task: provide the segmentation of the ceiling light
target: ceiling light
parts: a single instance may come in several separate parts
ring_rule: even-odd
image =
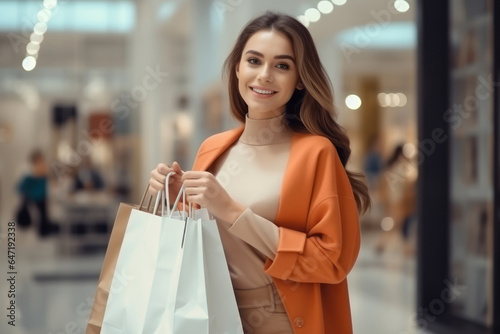
[[[387,99],[387,94],[383,93],[379,93],[377,96],[378,101],[380,106],[382,107],[386,107],[388,106]]]
[[[394,2],[394,6],[396,10],[402,13],[406,12],[408,11],[410,7],[409,3],[405,0],[397,0]]]
[[[406,105],[407,103],[407,98],[405,94],[401,93],[397,93],[398,98],[399,96],[400,101],[399,106],[402,107]]]
[[[398,94],[392,94],[392,101],[393,106],[400,106],[400,98]]]
[[[317,7],[320,12],[324,14],[328,14],[332,12],[333,10],[333,4],[329,1],[324,0],[319,2]]]
[[[361,100],[358,95],[352,94],[348,96],[347,96],[345,100],[346,105],[349,109],[354,110],[358,109],[361,105],[362,104]]]
[[[331,0],[334,5],[340,6],[345,4],[346,2],[346,0]]]
[[[27,71],[30,71],[34,69],[36,65],[36,59],[32,56],[28,56],[23,60],[22,65],[23,69]]]
[[[32,33],[30,37],[30,41],[34,44],[40,44],[43,40],[43,35],[39,35],[35,33]]]
[[[42,35],[47,31],[47,27],[46,23],[40,22],[38,22],[34,27],[34,33],[38,35]]]
[[[394,227],[394,219],[390,217],[386,217],[382,219],[381,223],[381,227],[383,230],[388,232],[389,231]]]
[[[310,8],[305,11],[305,15],[310,22],[316,22],[320,19],[321,15],[319,11],[318,10],[314,8]]]
[[[47,9],[53,9],[57,4],[57,0],[44,0],[43,3],[44,7]]]
[[[39,53],[38,52],[40,48],[40,44],[36,44],[31,42],[27,44],[26,49],[26,50],[29,55],[33,55],[37,53]]]

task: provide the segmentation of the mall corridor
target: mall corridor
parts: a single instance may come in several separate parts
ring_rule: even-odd
[[[256,205],[237,217],[259,236],[254,244],[242,231],[237,243],[247,251],[249,263],[261,265],[278,253],[290,256],[289,267],[298,268],[305,253],[315,247],[334,264],[307,287],[333,283],[330,276],[343,275],[349,270],[332,271],[355,264],[347,279],[354,334],[500,334],[500,210],[500,1],[486,0],[63,0],[0,0],[0,269],[0,334],[92,334],[85,331],[120,202],[138,205],[159,163],[178,163],[183,171],[191,171],[200,145],[211,136],[243,125],[258,124],[278,116],[287,116],[287,128],[326,136],[334,145],[327,158],[301,159],[301,169],[321,166],[289,183],[299,188],[316,181],[314,191],[281,192],[275,174],[289,166],[287,132],[279,139],[264,131],[248,142],[244,136],[228,147],[211,142],[203,145],[228,170],[217,176],[215,160],[202,170],[219,189],[237,189]],[[284,13],[292,19],[284,28],[304,32],[293,38],[279,31],[257,28],[255,49],[266,46],[277,55],[268,59],[258,50],[245,50],[250,40],[228,58],[244,25],[268,10]],[[293,196],[287,205],[306,195],[303,228],[286,229],[277,222],[283,193]],[[338,194],[336,189],[362,189],[352,178],[342,184],[344,170],[363,174],[372,206],[366,213],[357,214],[353,197]],[[332,288],[328,286],[310,298],[323,313],[325,325],[347,310],[346,292],[326,302],[320,299]],[[238,176],[238,145],[254,146],[247,152],[263,157],[259,163],[249,158],[241,167],[257,166],[255,180]],[[332,220],[316,229],[315,193],[326,193]],[[225,213],[235,213],[235,203],[222,193]],[[289,234],[296,235],[292,247],[278,239]],[[304,318],[289,324],[304,334]],[[242,262],[226,260],[233,275]],[[259,278],[271,285],[272,277],[258,270]],[[254,110],[263,110],[261,119],[249,117]],[[227,174],[242,183],[221,182]],[[342,301],[341,310],[324,307]],[[357,260],[355,254],[359,234],[362,240]],[[276,146],[266,151],[260,140]],[[346,290],[343,277],[334,282]],[[234,249],[224,239],[224,252]],[[244,191],[250,183],[256,191]],[[343,130],[331,126],[335,120]],[[225,63],[229,70],[221,77]]]

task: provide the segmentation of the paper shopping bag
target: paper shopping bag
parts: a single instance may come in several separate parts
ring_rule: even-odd
[[[175,296],[173,320],[173,330],[172,334],[183,333],[209,333],[209,318],[207,300],[207,293],[205,283],[205,277],[203,249],[203,241],[201,220],[194,220],[188,217],[186,228],[185,238],[183,246],[183,252],[177,288],[174,290]]]
[[[216,221],[213,219],[208,220],[208,211],[205,209],[197,210],[198,216],[207,218],[200,220],[202,228],[205,265],[205,282],[207,294],[207,301],[209,313],[210,325],[210,333],[233,334],[243,334],[243,330],[228,267],[218,229]]]
[[[135,206],[129,204],[121,203],[118,210],[110,237],[101,271],[93,304],[86,329],[86,334],[99,334],[101,331],[102,322],[112,282],[119,253],[131,211]],[[125,277],[122,277],[122,284],[125,284]]]
[[[215,220],[209,220],[207,208],[194,211],[194,218],[188,218],[183,246],[183,251],[177,288],[175,294],[173,318],[173,331],[167,333],[178,334],[185,333],[238,334],[243,332],[238,310],[221,241]]]
[[[146,334],[165,333],[172,333],[172,319],[173,303],[167,301],[175,299],[175,291],[179,282],[180,267],[183,255],[182,241],[183,241],[186,224],[185,220],[179,213],[175,214],[170,217],[164,217],[162,224],[162,228],[160,238],[160,244],[153,281],[142,332]]]
[[[145,212],[133,209],[129,219],[116,265],[105,311],[101,330],[101,334],[116,333],[140,333],[142,329],[156,265],[159,246],[162,217]],[[124,281],[118,278],[125,277]]]
[[[155,295],[160,291],[160,282],[154,280],[157,269],[157,259],[163,244],[181,243],[184,229],[184,222],[173,218],[172,213],[168,210],[169,216],[163,216],[164,210],[165,191],[158,193],[153,211],[156,214],[161,197],[162,217],[157,215],[135,209],[132,209],[122,243],[115,268],[111,287],[103,319],[101,333],[105,334],[112,333],[141,333],[145,322],[149,304],[150,296]],[[163,238],[162,230],[167,227],[166,223],[171,223],[168,227],[172,233]],[[127,277],[125,284],[118,278]],[[166,183],[168,187],[168,179],[173,173],[167,176]],[[178,196],[175,205],[179,202],[180,196]],[[167,197],[167,206],[169,209],[169,202]],[[179,233],[175,233],[177,225]]]

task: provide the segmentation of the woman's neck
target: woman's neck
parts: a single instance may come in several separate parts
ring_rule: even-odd
[[[239,141],[244,144],[256,146],[269,145],[285,142],[291,139],[292,132],[285,123],[285,112],[276,116],[268,118],[256,119],[249,117],[248,112],[245,117],[245,127]]]

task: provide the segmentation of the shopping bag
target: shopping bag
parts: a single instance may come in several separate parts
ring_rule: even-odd
[[[177,235],[180,243],[184,229],[184,221],[165,216],[158,216],[148,212],[132,209],[119,253],[102,324],[101,334],[128,333],[141,333],[144,325],[155,274],[160,245],[169,240],[161,240],[162,228],[165,224],[167,219],[171,219],[169,229],[176,230],[175,226],[179,226]],[[164,208],[164,193],[159,191],[153,212],[156,213],[160,197]],[[122,281],[118,277],[126,277],[126,285]],[[168,179],[172,173],[167,176],[166,184],[168,185]],[[175,206],[178,201],[178,197]]]
[[[173,328],[172,334],[190,333],[223,334],[236,334],[243,333],[241,322],[230,277],[217,226],[215,220],[210,219],[206,207],[193,212],[187,220],[178,284],[175,290],[175,300],[169,301],[174,303]]]
[[[195,220],[188,217],[186,228],[185,238],[183,246],[183,252],[177,288],[174,291],[175,295],[173,321],[173,330],[172,334],[189,333],[210,333],[209,315],[205,273],[205,268],[202,228],[201,220]]]
[[[195,216],[198,220],[198,224],[202,226],[203,240],[203,250],[205,262],[205,278],[210,324],[210,333],[235,334],[243,334],[243,330],[228,267],[223,248],[216,221],[213,219],[209,219],[209,215],[207,209],[196,210]]]
[[[23,196],[20,206],[17,211],[16,214],[16,219],[17,225],[21,227],[22,228],[26,228],[30,226],[32,222],[32,219],[30,211],[30,202],[26,196]]]
[[[160,217],[141,211],[133,209],[131,213],[118,258],[104,315],[101,333],[137,333],[141,331],[152,284],[152,279],[154,274],[159,245],[159,236],[162,222]],[[133,319],[127,319],[129,315]],[[120,281],[120,277],[125,278]]]
[[[104,314],[112,282],[119,253],[127,225],[132,209],[137,206],[121,203],[118,209],[111,233],[98,282],[97,288],[89,318],[87,323],[86,334],[100,334]],[[122,277],[123,285],[127,282]]]
[[[174,307],[173,301],[179,281],[180,268],[183,255],[183,244],[187,216],[184,209],[181,215],[178,211],[169,212],[170,204],[168,198],[168,182],[167,180],[165,193],[167,197],[167,216],[163,218],[160,239],[160,246],[149,300],[146,312],[142,333],[152,334],[157,333],[172,333],[173,327],[172,318]],[[183,205],[186,203],[184,187],[181,188],[173,207],[176,208],[181,194],[183,194]]]

